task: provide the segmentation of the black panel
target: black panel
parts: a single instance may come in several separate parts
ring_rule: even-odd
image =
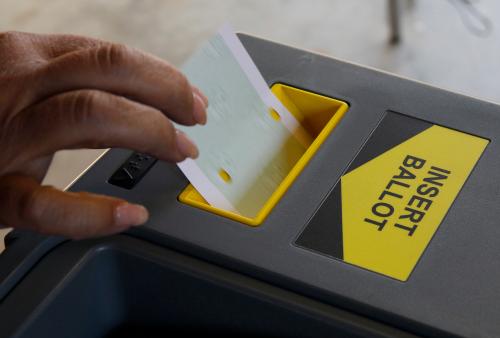
[[[331,194],[311,220],[308,225],[300,235],[296,242],[297,245],[306,248],[343,260],[342,221],[341,196],[341,191],[340,184],[337,184]]]
[[[365,163],[409,139],[414,136],[431,127],[431,123],[394,112],[388,111],[377,128],[374,131],[366,143],[361,151],[350,165],[346,173],[350,172]]]

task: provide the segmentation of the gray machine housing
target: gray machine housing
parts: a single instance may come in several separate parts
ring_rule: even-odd
[[[228,274],[227,285],[240,285],[239,279],[246,279],[279,294],[288,307],[308,318],[318,316],[326,331],[308,331],[314,337],[338,330],[339,335],[401,336],[406,335],[488,337],[500,336],[500,228],[497,223],[500,216],[500,147],[497,141],[500,134],[500,106],[443,90],[378,71],[245,35],[238,35],[269,85],[281,83],[349,102],[349,111],[260,227],[252,227],[181,203],[176,199],[188,182],[175,165],[157,162],[133,189],[128,190],[106,183],[110,177],[131,154],[129,150],[111,149],[70,188],[75,191],[88,191],[120,197],[147,206],[151,215],[147,224],[120,235],[101,240],[76,243],[44,238],[36,241],[37,255],[27,247],[15,259],[17,271],[0,256],[0,278],[2,264],[7,264],[11,269],[3,274],[4,299],[0,305],[0,319],[22,295],[17,290],[31,281],[33,287],[39,279],[49,278],[48,271],[59,269],[56,258],[65,261],[59,250],[80,250],[80,259],[90,252],[106,261],[93,272],[102,275],[102,281],[137,280],[134,269],[117,277],[122,259],[110,259],[112,255],[147,256],[147,248],[156,252],[160,260],[171,256],[182,257],[181,262],[192,260]],[[293,242],[322,205],[345,170],[374,130],[387,109],[392,111],[485,138],[490,142],[408,280],[401,282],[298,247]],[[1,324],[10,334],[27,332],[12,324]],[[262,334],[293,335],[293,331],[258,331]],[[156,277],[145,269],[136,268],[145,280]],[[259,318],[259,306],[241,316]],[[132,265],[147,264],[152,259],[137,258]],[[79,260],[75,259],[64,271],[70,273]],[[109,305],[110,313],[120,310],[120,304]],[[228,314],[239,303],[228,303]],[[113,251],[113,255],[95,254],[101,251]],[[290,323],[300,321],[292,316],[286,320]],[[189,301],[197,304],[196,298],[186,296]],[[129,292],[143,292],[130,286]],[[136,285],[131,282],[123,281],[124,285]],[[147,287],[144,281],[136,287]],[[316,310],[303,310],[310,305]],[[271,296],[266,302],[274,304]],[[53,264],[43,263],[50,258]],[[159,299],[164,293],[158,289]],[[160,289],[169,285],[156,285]],[[72,301],[79,302],[73,295]]]

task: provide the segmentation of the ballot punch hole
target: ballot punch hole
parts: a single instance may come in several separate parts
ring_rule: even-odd
[[[277,112],[273,109],[269,109],[269,113],[272,118],[277,121],[280,121],[281,117],[278,112]]]
[[[227,183],[231,183],[232,182],[232,178],[231,177],[227,171],[221,168],[218,173],[219,177],[225,182]]]

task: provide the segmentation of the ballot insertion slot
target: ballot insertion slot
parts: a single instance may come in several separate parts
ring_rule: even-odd
[[[190,184],[182,191],[178,198],[180,202],[214,213],[251,226],[257,226],[261,224],[314,155],[321,145],[338,124],[348,109],[348,104],[343,101],[311,92],[286,85],[277,83],[270,88],[276,96],[295,117],[307,132],[313,137],[313,141],[302,156],[254,218],[247,217],[233,212],[217,208],[210,205],[206,201],[192,185]],[[274,118],[279,120],[279,115]]]

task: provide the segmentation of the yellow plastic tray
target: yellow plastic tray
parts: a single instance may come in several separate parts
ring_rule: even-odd
[[[307,131],[313,136],[314,140],[305,152],[264,205],[255,217],[251,218],[238,214],[214,207],[207,203],[194,187],[190,184],[182,191],[178,198],[181,202],[251,226],[256,226],[260,225],[292,184],[328,136],[335,128],[348,109],[348,105],[346,102],[289,86],[282,84],[276,84],[271,87],[272,91],[277,97],[296,118]]]

